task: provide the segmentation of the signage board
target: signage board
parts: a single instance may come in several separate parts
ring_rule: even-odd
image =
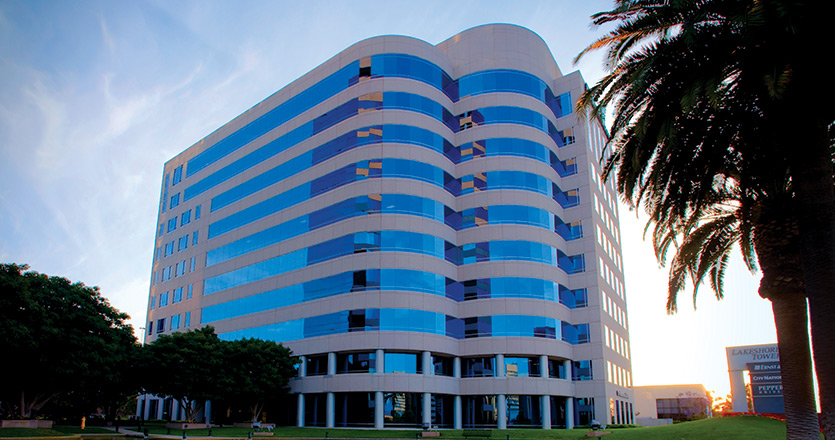
[[[751,394],[753,399],[754,411],[760,413],[781,413],[785,412],[784,405],[782,379],[779,362],[754,362],[747,364],[751,380]]]

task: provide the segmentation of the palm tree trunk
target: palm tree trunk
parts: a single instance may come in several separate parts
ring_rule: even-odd
[[[813,115],[803,114],[812,121],[796,127],[793,133],[798,136],[797,151],[790,155],[792,174],[792,182],[797,201],[797,217],[800,229],[801,244],[806,292],[808,296],[814,358],[818,381],[824,433],[827,440],[835,440],[835,318],[835,231],[835,192],[833,188],[833,168],[829,147],[829,138],[826,124],[820,120],[815,121]],[[800,109],[786,105],[796,110]]]
[[[829,297],[809,297],[811,325],[815,364],[817,375],[821,408],[821,425],[823,429],[825,438],[829,440],[835,439],[835,298]]]
[[[806,299],[803,294],[784,293],[771,296],[771,300],[778,340],[787,425],[787,440],[801,439],[806,440],[819,440],[819,424],[815,405],[809,337],[807,330],[807,308]]]
[[[807,302],[800,248],[801,240],[798,223],[789,204],[779,204],[763,207],[754,226],[754,246],[762,271],[759,289],[759,295],[771,301],[777,335],[781,369],[785,412],[787,420],[787,439],[819,440],[819,423],[816,410],[807,316]]]

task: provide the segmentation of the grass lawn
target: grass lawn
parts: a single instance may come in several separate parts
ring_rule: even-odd
[[[659,440],[663,439],[702,440],[727,439],[742,440],[772,440],[785,439],[786,433],[786,427],[784,422],[761,417],[749,416],[738,416],[736,417],[720,417],[671,425],[648,428],[624,429],[611,430],[612,434],[603,437],[607,440]]]
[[[77,426],[55,426],[51,428],[0,428],[0,438],[27,437],[54,437],[67,436],[81,434],[98,434],[105,433],[110,434],[114,432],[102,428],[94,427],[89,427],[83,431]]]
[[[626,428],[609,430],[610,434],[603,436],[604,440],[659,440],[663,439],[710,440],[721,438],[731,438],[737,440],[781,440],[785,438],[785,423],[761,417],[747,416],[737,417],[716,418],[665,426],[646,428]],[[276,427],[273,438],[325,438],[326,434],[330,438],[367,438],[414,439],[419,430],[383,430]],[[537,429],[492,430],[492,440],[506,440],[508,436],[513,440],[572,440],[586,439],[586,430],[553,430],[545,431]],[[212,437],[229,437],[246,438],[250,428],[212,428]],[[441,439],[463,439],[462,430],[441,430]],[[150,434],[167,434],[168,430],[163,425],[152,424],[147,426]],[[188,429],[188,437],[200,437],[208,435],[208,429]],[[182,436],[182,430],[172,429],[170,435]],[[272,437],[255,437],[267,439]]]

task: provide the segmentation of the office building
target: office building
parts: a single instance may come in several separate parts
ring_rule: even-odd
[[[712,399],[702,384],[688,384],[686,385],[666,385],[638,386],[634,387],[634,400],[635,422],[643,426],[654,426],[671,424],[675,421],[688,421],[712,417]]]
[[[292,384],[298,426],[564,427],[596,420],[632,421],[631,371],[616,199],[612,183],[601,183],[599,159],[605,140],[602,127],[579,117],[573,107],[586,86],[579,72],[563,75],[543,40],[527,29],[509,25],[486,25],[467,30],[437,45],[404,36],[375,37],[354,44],[168,161],[164,168],[148,312],[147,341],[162,334],[210,325],[225,339],[256,337],[285,343],[303,360]]]

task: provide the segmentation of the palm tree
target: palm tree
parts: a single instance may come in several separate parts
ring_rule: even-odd
[[[818,439],[818,421],[815,408],[808,334],[806,330],[806,303],[799,249],[799,238],[792,208],[794,201],[785,163],[769,161],[761,155],[750,155],[743,161],[738,151],[747,151],[746,142],[762,142],[756,132],[744,133],[746,125],[738,124],[735,119],[756,111],[754,107],[727,100],[723,106],[713,107],[705,102],[696,103],[693,112],[670,121],[674,128],[670,143],[697,146],[693,149],[671,148],[664,160],[654,161],[645,169],[630,167],[633,157],[625,154],[614,154],[620,182],[639,182],[623,195],[636,204],[643,200],[653,228],[653,242],[657,256],[663,263],[671,245],[676,245],[670,276],[668,311],[676,312],[676,296],[684,288],[688,274],[694,281],[694,298],[701,283],[706,277],[719,298],[723,295],[722,282],[729,257],[734,245],[738,245],[749,268],[754,271],[759,260],[763,275],[760,284],[760,295],[772,302],[783,371],[788,438]],[[633,136],[619,145],[618,152],[641,151],[656,144],[654,136]],[[732,152],[717,160],[706,146],[725,143]]]
[[[781,191],[777,194],[761,192],[752,197],[752,191],[745,191],[730,178],[697,208],[688,209],[685,217],[670,216],[666,210],[667,201],[652,205],[653,242],[657,258],[663,262],[671,245],[677,244],[671,266],[667,309],[673,313],[676,309],[676,296],[684,289],[688,276],[692,279],[694,287],[694,305],[699,286],[706,277],[719,299],[723,296],[722,283],[730,254],[734,247],[738,246],[749,269],[755,270],[755,261],[759,259],[763,276],[760,282],[759,294],[771,302],[778,338],[787,422],[787,439],[819,439],[819,425],[815,406],[810,351],[808,342],[806,304],[796,222],[790,213],[792,202],[790,191]]]
[[[616,110],[611,126],[612,143],[605,174],[617,168],[618,190],[636,207],[645,199],[661,238],[668,231],[705,234],[715,212],[710,211],[726,178],[739,188],[737,236],[730,234],[734,224],[726,224],[702,244],[719,260],[700,257],[696,266],[680,266],[700,280],[708,271],[721,296],[721,276],[729,248],[721,248],[721,242],[754,243],[764,274],[787,269],[769,244],[784,239],[793,222],[764,220],[791,205],[798,224],[806,293],[809,299],[826,434],[833,439],[835,395],[831,346],[835,329],[831,315],[835,310],[835,298],[828,289],[835,284],[833,227],[835,216],[832,164],[826,128],[832,121],[832,110],[819,111],[809,80],[815,79],[809,60],[799,56],[821,29],[809,25],[827,11],[811,11],[800,2],[710,0],[696,1],[622,1],[613,10],[592,16],[597,24],[618,22],[617,28],[588,47],[585,51],[607,47],[611,73],[581,97],[580,106],[601,119],[608,105]],[[760,293],[772,300],[777,319],[799,319],[800,315],[784,313],[783,298],[775,294],[781,274],[766,276]],[[776,185],[762,181],[774,165],[788,166],[788,181]],[[782,192],[790,195],[790,205],[766,201],[782,186]],[[806,339],[780,337],[780,329],[804,327],[798,323],[787,325],[776,323],[781,343]],[[784,286],[792,299],[802,290],[796,286]],[[761,224],[752,223],[752,213],[764,213]],[[789,134],[802,139],[800,143],[786,144]],[[787,406],[796,398],[787,396]],[[696,238],[690,248],[698,249]],[[796,421],[797,414],[786,414]]]

